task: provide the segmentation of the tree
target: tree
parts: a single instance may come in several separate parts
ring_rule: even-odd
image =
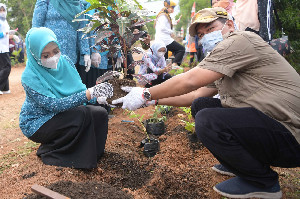
[[[287,57],[286,58],[293,67],[300,73],[300,16],[299,12],[300,4],[300,0],[291,0],[287,1],[279,0],[275,0],[275,7],[279,16],[279,18],[282,24],[283,30],[289,38],[291,45],[295,52],[291,54]],[[281,30],[279,30],[278,23],[277,24],[277,31],[275,35],[277,38],[281,36]]]
[[[31,28],[32,22],[33,13],[36,1],[28,0],[21,0],[23,1],[17,0],[0,0],[0,2],[6,4],[8,11],[8,17],[7,15],[8,22],[12,30],[13,29],[18,28],[18,32],[23,36],[25,36],[28,30]]]
[[[177,26],[176,25],[176,29],[178,32],[181,28],[182,27],[183,27],[185,31],[187,27],[190,24],[191,20],[191,11],[194,1],[196,4],[196,12],[204,8],[212,7],[211,6],[211,0],[179,0],[180,11],[176,17],[177,18],[181,15],[182,15],[181,19]]]

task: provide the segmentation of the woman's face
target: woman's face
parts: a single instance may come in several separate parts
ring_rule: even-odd
[[[0,7],[0,13],[6,12],[5,11],[4,7]]]
[[[50,43],[46,45],[42,52],[41,56],[41,60],[50,58],[59,53],[60,51],[59,47],[58,46],[55,42],[50,42]]]
[[[166,53],[166,48],[163,47],[159,49],[158,52],[161,52]]]
[[[174,8],[172,7],[168,7],[167,9],[168,13],[173,13],[174,12]]]

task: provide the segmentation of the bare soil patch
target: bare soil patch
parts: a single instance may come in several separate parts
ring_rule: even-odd
[[[71,198],[131,198],[140,199],[183,198],[223,198],[211,189],[215,184],[230,178],[218,174],[211,170],[211,166],[218,163],[208,150],[199,143],[190,143],[183,125],[178,115],[184,113],[178,108],[174,108],[167,117],[165,134],[158,137],[160,144],[160,151],[153,158],[147,158],[139,146],[141,141],[146,137],[137,120],[129,117],[127,112],[119,108],[114,109],[113,113],[114,117],[109,120],[109,130],[105,153],[99,162],[97,169],[89,170],[82,170],[45,165],[41,161],[36,155],[36,151],[39,145],[32,142],[22,135],[18,125],[18,119],[21,107],[26,95],[21,85],[21,74],[25,67],[24,64],[13,67],[10,77],[11,94],[0,96],[0,198],[10,199],[19,198],[43,198],[32,193],[31,186],[35,184],[42,185]],[[279,174],[284,199],[293,199],[300,198],[300,168],[288,169],[274,168]],[[153,112],[153,107],[148,107],[135,112],[141,115],[145,114],[144,119],[148,119]],[[122,122],[122,120],[131,120],[135,122]]]

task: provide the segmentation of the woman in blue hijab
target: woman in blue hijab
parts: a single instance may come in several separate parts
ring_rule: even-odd
[[[111,97],[113,89],[111,85],[107,83],[99,84],[91,88],[87,89],[83,83],[75,67],[70,59],[66,56],[60,54],[60,47],[53,31],[47,28],[33,28],[29,30],[26,36],[27,58],[26,67],[22,75],[21,81],[26,93],[26,98],[21,110],[20,117],[20,127],[24,135],[33,141],[41,144],[37,152],[37,154],[45,164],[67,167],[80,168],[96,168],[98,160],[104,152],[108,128],[108,116],[106,110],[99,106],[84,106],[83,104],[94,98],[99,98]]]
[[[151,46],[148,53],[144,55],[142,59],[145,63],[141,65],[139,72],[139,74],[143,75],[144,77],[149,83],[148,83],[144,86],[148,88],[150,87],[161,83],[172,77],[168,72],[171,68],[171,64],[166,65],[166,61],[164,56],[166,52],[166,46],[163,42],[159,41],[155,41]],[[141,83],[142,85],[142,82],[138,82]]]

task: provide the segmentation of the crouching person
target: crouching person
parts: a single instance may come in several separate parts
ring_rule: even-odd
[[[224,196],[232,198],[248,198],[252,197],[265,198],[281,198],[282,194],[278,179],[278,175],[270,166],[290,168],[300,166],[300,77],[292,66],[267,43],[261,37],[254,33],[246,31],[238,31],[234,29],[234,23],[229,18],[225,9],[217,7],[215,8],[208,8],[198,11],[193,18],[189,31],[191,36],[198,35],[207,56],[196,67],[184,73],[174,77],[156,86],[146,89],[136,87],[131,89],[128,95],[113,102],[114,103],[123,103],[123,108],[133,110],[152,100],[160,100],[154,104],[181,106],[192,106],[194,116],[197,135],[200,140],[221,163],[212,167],[217,172],[235,177],[215,185],[214,190]],[[218,93],[221,99],[209,98]]]
[[[44,164],[66,167],[89,169],[97,167],[97,162],[104,152],[108,129],[108,115],[105,109],[99,106],[84,106],[83,104],[94,98],[103,98],[112,96],[113,89],[111,85],[106,83],[100,84],[88,89],[83,84],[75,67],[68,57],[60,54],[60,47],[53,31],[47,28],[32,28],[26,35],[27,56],[28,60],[21,79],[22,84],[26,93],[26,98],[21,110],[20,117],[20,127],[24,135],[33,141],[41,144],[37,152]]]

